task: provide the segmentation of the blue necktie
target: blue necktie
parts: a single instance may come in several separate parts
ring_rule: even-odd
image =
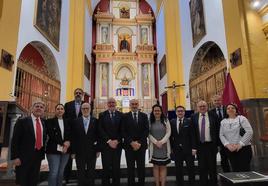
[[[87,132],[89,122],[89,120],[90,119],[86,118],[84,120],[84,128],[86,134]]]
[[[205,114],[202,114],[201,127],[200,136],[200,140],[203,144],[205,141],[205,123],[206,125],[205,118]]]

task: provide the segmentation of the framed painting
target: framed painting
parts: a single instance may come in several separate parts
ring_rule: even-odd
[[[60,0],[36,0],[36,11],[35,16],[34,25],[45,38],[58,50],[59,50],[60,29],[61,11],[61,7],[62,1]]]
[[[234,51],[234,52],[230,54],[230,59],[231,67],[234,68],[242,64],[241,49],[242,48],[238,48],[238,49]]]
[[[203,6],[203,0],[190,0],[189,4],[190,10],[191,25],[192,31],[193,47],[195,47],[201,40],[206,34],[205,22]]]
[[[165,54],[162,58],[160,63],[159,64],[159,70],[160,76],[160,80],[164,77],[167,71],[166,70],[166,56]]]
[[[1,53],[0,66],[10,71],[12,70],[12,67],[14,63],[13,55],[12,55],[8,52],[2,49]]]

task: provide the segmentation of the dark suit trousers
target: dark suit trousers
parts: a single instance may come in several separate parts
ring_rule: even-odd
[[[20,185],[21,186],[37,186],[39,179],[40,168],[42,159],[41,156],[42,152],[40,151],[35,151],[34,154],[33,158],[26,162],[23,162],[23,159],[21,166],[17,166],[16,169],[16,183]]]
[[[224,146],[221,144],[220,147],[221,165],[223,172],[230,172],[230,165],[226,151]]]
[[[216,148],[214,144],[210,142],[201,143],[197,151],[197,155],[199,168],[200,182],[200,186],[216,186],[217,184],[217,179],[216,160],[216,152],[217,152]],[[209,181],[208,179],[208,175],[210,179]]]
[[[135,161],[137,165],[138,182],[138,186],[144,186],[145,178],[145,149],[139,149],[138,151],[134,151],[129,149],[126,149],[126,159],[127,163],[128,179],[128,186],[135,186]]]
[[[65,181],[68,183],[71,176],[72,168],[73,158],[72,160],[71,156],[69,156],[69,159],[65,167],[64,174]]]
[[[101,154],[102,156],[103,174],[102,185],[105,186],[110,186],[110,175],[112,175],[112,185],[115,186],[120,186],[120,168],[121,154],[122,150],[121,148],[115,149],[113,149],[109,147],[105,147]]]
[[[193,186],[195,181],[194,172],[194,156],[190,155],[192,154],[187,154],[183,153],[181,148],[179,147],[176,149],[174,149],[175,160],[176,174],[176,178],[177,184],[178,186],[182,186],[184,185],[183,172],[183,161],[187,162],[186,163],[187,170],[189,179],[189,186]]]
[[[78,173],[78,185],[81,186],[94,186],[95,173],[96,157],[91,155],[92,156],[87,155],[87,156],[85,155],[86,158],[82,158],[76,155],[77,175]]]

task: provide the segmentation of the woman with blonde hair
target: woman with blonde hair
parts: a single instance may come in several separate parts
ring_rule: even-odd
[[[171,132],[170,124],[168,120],[165,116],[162,110],[161,106],[156,104],[152,107],[152,111],[150,115],[149,142],[150,140],[149,149],[149,156],[150,161],[153,165],[153,173],[155,180],[156,186],[165,186],[166,184],[167,169],[166,165],[170,163],[170,153],[171,151],[169,139]]]

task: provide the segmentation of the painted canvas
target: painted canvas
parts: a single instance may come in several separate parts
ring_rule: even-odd
[[[59,48],[60,29],[61,11],[61,7],[62,1],[60,0],[37,0],[36,10],[35,25],[34,23],[35,26],[44,36],[58,51]]]

